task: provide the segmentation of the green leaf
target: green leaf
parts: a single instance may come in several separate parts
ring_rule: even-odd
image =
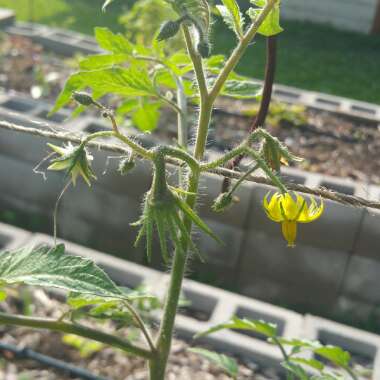
[[[78,350],[81,357],[83,358],[87,358],[91,356],[93,354],[103,349],[104,345],[101,343],[72,334],[65,334],[62,339],[63,343],[72,347],[73,347]]]
[[[200,348],[190,348],[189,351],[200,355],[219,367],[223,370],[230,376],[234,379],[236,379],[238,374],[238,365],[235,359],[231,358],[231,357],[204,349]]]
[[[324,368],[325,367],[323,363],[315,359],[309,359],[294,357],[293,356],[290,360],[293,362],[306,365],[317,370],[322,371]]]
[[[5,290],[4,289],[0,289],[0,302],[2,302],[6,300],[7,296],[7,294]]]
[[[43,245],[35,248],[31,247],[27,247],[12,251],[7,251],[0,253],[0,284],[4,285],[19,284],[24,284],[47,287],[54,287],[70,291],[97,295],[101,297],[106,297],[125,298],[124,294],[114,283],[102,269],[101,269],[91,260],[76,256],[66,255],[64,245],[58,245],[52,248]]]
[[[243,36],[244,20],[241,14],[239,6],[236,0],[222,0],[223,5],[218,5],[216,6],[225,22],[235,33],[240,39]]]
[[[221,93],[222,95],[238,99],[251,99],[256,98],[260,96],[262,92],[262,85],[255,81],[250,80],[243,78],[237,76],[236,79],[227,80],[222,89]],[[212,86],[215,81],[215,78],[210,78],[207,85]]]
[[[235,329],[251,331],[264,335],[268,338],[272,338],[277,336],[277,326],[271,323],[266,322],[261,320],[255,320],[241,319],[237,317],[233,317],[230,321],[212,327],[204,332],[198,334],[194,337],[196,338],[214,333],[221,330],[228,329]]]
[[[315,353],[324,358],[330,361],[336,365],[340,367],[344,368],[348,367],[351,359],[351,356],[349,352],[343,350],[342,348],[335,346],[327,345],[329,346],[325,346],[315,349],[314,352]]]
[[[296,364],[288,362],[282,362],[281,364],[289,373],[294,375],[297,376],[297,379],[302,380],[309,380],[309,377],[306,371],[300,366]]]
[[[90,87],[94,93],[103,94],[111,93],[121,95],[134,97],[141,96],[156,96],[157,94],[155,87],[150,79],[147,71],[143,68],[130,67],[126,68],[115,67],[105,69],[89,71],[82,71],[71,75],[57,99],[51,114],[56,112],[70,101],[73,92],[82,90]]]
[[[123,36],[120,34],[115,34],[107,28],[97,27],[95,29],[95,37],[100,47],[107,51],[117,54],[124,54],[131,55],[134,49],[134,45]]]
[[[145,132],[149,132],[153,130],[157,127],[160,115],[159,109],[161,105],[158,103],[142,103],[132,115],[132,121],[141,131]]]
[[[270,11],[268,15],[258,29],[258,33],[268,37],[282,33],[283,29],[280,25],[280,0],[278,0],[274,8]],[[257,6],[259,8],[250,8],[247,12],[249,16],[253,21],[257,19],[262,11],[262,8],[266,6],[267,0],[251,0],[251,3]]]
[[[88,56],[79,62],[79,66],[81,70],[91,71],[92,70],[96,70],[100,69],[107,68],[116,64],[120,64],[126,61],[129,56],[125,54],[116,54],[106,55],[101,54],[97,55],[92,55]]]

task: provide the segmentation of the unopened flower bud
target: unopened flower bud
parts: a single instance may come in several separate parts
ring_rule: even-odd
[[[179,20],[175,21],[170,20],[166,22],[161,26],[157,39],[159,41],[163,41],[173,37],[177,34],[180,28],[181,23]]]
[[[199,53],[202,58],[207,58],[209,57],[211,52],[210,45],[208,42],[209,41],[200,41],[197,46],[198,53]]]
[[[94,104],[94,101],[92,97],[88,94],[84,92],[73,92],[72,97],[76,102],[84,106],[89,106]]]
[[[118,171],[119,171],[121,175],[125,175],[135,168],[136,163],[133,157],[126,157],[122,159],[121,159],[119,163]]]
[[[233,204],[238,202],[240,200],[235,196],[234,196],[229,192],[227,193],[222,193],[215,199],[213,204],[212,207],[213,211],[218,212],[222,212],[224,211],[233,205]]]

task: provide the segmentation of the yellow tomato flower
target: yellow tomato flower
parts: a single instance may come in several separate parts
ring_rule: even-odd
[[[272,220],[282,224],[282,232],[284,237],[287,241],[289,247],[294,247],[297,233],[297,223],[309,223],[319,218],[323,212],[324,208],[323,200],[319,206],[313,197],[311,197],[310,205],[300,194],[295,194],[295,198],[288,193],[283,194],[276,192],[268,202],[269,192],[265,197],[263,201],[263,205],[267,215]]]

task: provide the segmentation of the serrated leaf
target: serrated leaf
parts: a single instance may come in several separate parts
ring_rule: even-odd
[[[117,54],[125,54],[129,55],[132,54],[135,46],[122,35],[120,34],[115,34],[107,28],[101,27],[95,27],[95,36],[96,40],[101,48],[107,51]]]
[[[93,55],[88,56],[80,61],[79,64],[80,69],[88,71],[101,69],[110,67],[116,64],[120,64],[126,61],[129,56],[125,54],[113,54],[109,55],[103,54]]]
[[[351,356],[349,352],[345,351],[341,348],[336,346],[327,345],[327,346],[320,347],[314,350],[314,354],[315,353],[324,358],[328,360],[338,366],[343,368],[348,367],[351,359]]]
[[[298,377],[297,378],[297,379],[302,380],[309,380],[309,377],[306,371],[300,366],[296,364],[289,362],[282,362],[281,365],[290,373]]]
[[[221,330],[228,329],[235,329],[251,331],[264,335],[268,338],[272,338],[277,336],[277,326],[271,323],[266,322],[261,320],[255,320],[241,319],[237,317],[233,317],[230,321],[214,326],[204,332],[200,333],[195,336],[196,338],[214,333]]]
[[[90,87],[94,93],[101,93],[103,94],[110,93],[127,96],[155,96],[157,93],[152,82],[149,77],[148,72],[143,68],[131,67],[127,68],[117,67],[90,71],[82,71],[71,75],[57,99],[51,114],[56,112],[70,101],[73,92],[82,90]]]
[[[243,36],[244,20],[241,14],[239,6],[236,0],[222,0],[223,5],[218,5],[216,6],[225,22],[235,33],[240,39]]]
[[[132,116],[132,120],[135,126],[137,126],[141,131],[145,132],[149,132],[153,130],[157,127],[160,115],[159,109],[161,105],[158,103],[143,103],[135,111]]]
[[[225,96],[231,97],[237,99],[251,99],[256,98],[260,96],[262,92],[262,85],[257,82],[250,80],[246,79],[242,79],[237,76],[236,79],[231,79],[226,81],[222,89],[221,94]],[[214,77],[208,80],[208,85],[212,86],[215,81]]]
[[[27,247],[12,251],[7,251],[0,253],[0,284],[6,285],[17,284],[24,284],[47,287],[54,287],[70,291],[79,292],[85,294],[92,294],[104,297],[124,298],[123,292],[119,289],[103,270],[101,269],[91,260],[76,256],[66,255],[64,245],[58,245],[52,248],[45,245],[34,248],[32,247]]]
[[[258,33],[267,37],[279,34],[284,30],[280,25],[280,0],[278,0],[274,7],[270,12],[258,29]],[[251,0],[251,3],[257,6],[259,8],[250,8],[247,13],[252,20],[256,20],[262,11],[262,8],[266,6],[267,0]]]
[[[282,345],[289,346],[314,349],[321,347],[321,343],[317,341],[305,339],[290,339],[279,337],[278,340]]]
[[[235,359],[232,358],[223,354],[219,354],[215,352],[200,348],[190,348],[189,351],[197,354],[205,358],[223,370],[230,376],[236,380],[238,373],[238,365]]]
[[[305,365],[320,371],[322,371],[324,368],[325,367],[323,363],[315,359],[309,359],[294,357],[293,357],[289,360],[296,363]]]

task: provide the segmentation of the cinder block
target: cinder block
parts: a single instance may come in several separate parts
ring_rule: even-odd
[[[148,285],[156,285],[161,283],[162,274],[161,273],[116,257],[87,248],[61,239],[57,242],[65,244],[67,254],[85,257],[93,260],[108,273],[111,278],[119,285],[134,288],[142,284],[143,283]],[[35,246],[45,244],[54,246],[54,241],[50,236],[41,234],[35,234],[28,244]]]
[[[186,315],[177,316],[176,329],[179,335],[191,338],[199,331],[203,331],[214,325],[225,322],[235,315],[242,318],[261,319],[278,324],[279,332],[284,337],[298,337],[301,330],[303,319],[299,314],[258,301],[186,279],[183,287],[185,296],[192,302],[186,311]],[[200,339],[199,343],[208,343],[220,351],[231,351],[241,355],[263,366],[279,368],[281,360],[281,354],[276,347],[266,342],[263,337],[242,332],[227,330]],[[199,319],[198,315],[206,317]]]
[[[26,162],[4,155],[0,155],[0,176],[3,180],[0,181],[0,195],[1,199],[14,207],[30,213],[43,213],[51,217],[56,200],[65,183],[62,175],[49,171],[46,182],[41,175],[33,172],[34,164]]]
[[[338,346],[350,352],[354,360],[357,357],[371,365],[373,369],[372,379],[375,380],[380,378],[380,336],[324,319],[310,315],[306,315],[304,329],[304,337],[308,339],[317,340],[321,341],[324,344],[329,344]]]
[[[8,27],[14,24],[15,19],[15,15],[14,11],[10,9],[0,8],[0,29],[2,29],[6,27]]]
[[[43,25],[32,23],[21,22],[17,22],[17,23],[13,25],[6,28],[5,30],[8,34],[22,36],[30,38],[33,40],[39,35],[47,32],[48,31],[48,27]]]
[[[241,184],[235,194],[239,199],[239,202],[235,204],[224,212],[222,213],[215,213],[212,209],[212,204],[221,192],[223,180],[223,178],[219,176],[211,174],[205,174],[201,176],[200,184],[199,209],[198,211],[202,217],[209,220],[213,220],[218,223],[232,226],[238,229],[242,229],[246,225],[248,216],[248,206],[250,202],[252,185],[249,183]]]
[[[11,250],[23,246],[31,237],[31,233],[28,232],[19,228],[2,223],[0,223],[0,251]]]
[[[380,293],[378,285],[378,281],[380,270],[380,261],[365,256],[353,255],[350,259],[345,275],[342,287],[342,294],[358,300],[374,304],[380,304]]]
[[[304,307],[315,307],[318,301],[328,309],[334,302],[338,294],[339,287],[344,275],[345,267],[348,261],[349,255],[353,248],[356,234],[360,223],[360,216],[362,211],[339,205],[333,202],[325,202],[326,211],[320,219],[312,224],[299,224],[297,243],[295,248],[288,248],[286,242],[282,237],[280,224],[269,220],[262,208],[262,199],[271,188],[267,186],[258,185],[253,188],[249,222],[243,247],[236,281],[238,290],[244,294],[261,299]]]
[[[379,248],[380,220],[380,210],[370,209],[366,209],[363,218],[362,223],[355,247],[354,254],[372,260],[376,263],[380,264]]]
[[[136,227],[130,226],[130,223],[137,221],[141,213],[140,203],[126,194],[113,194],[96,183],[90,188],[81,181],[75,188],[71,188],[63,197],[58,216],[58,220],[59,234],[65,238],[83,244],[92,246],[104,251],[111,252],[115,255],[133,261],[143,261],[146,246],[142,243],[137,249],[133,246],[138,230]]]
[[[19,133],[10,130],[0,129],[0,149],[2,154],[22,160],[31,162],[36,165],[50,152],[46,144],[49,142],[52,143],[56,143],[54,139],[49,139],[24,133]],[[25,116],[11,112],[3,108],[0,108],[0,118],[9,122],[29,128],[36,128],[48,130],[51,128],[46,123],[46,122],[30,116]],[[55,126],[55,124],[51,122],[51,126]]]

